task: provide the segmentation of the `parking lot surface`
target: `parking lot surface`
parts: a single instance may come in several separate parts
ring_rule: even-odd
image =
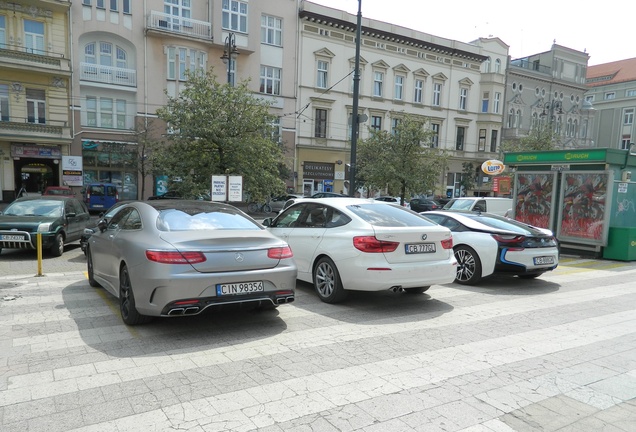
[[[335,305],[321,303],[309,284],[298,283],[297,301],[273,311],[224,310],[202,316],[156,320],[145,326],[127,327],[121,321],[116,300],[102,289],[89,287],[84,273],[85,261],[78,246],[69,246],[62,258],[44,260],[44,276],[35,276],[33,257],[26,252],[0,254],[0,430],[5,431],[308,431],[484,431],[635,431],[636,419],[636,264],[564,257],[558,269],[531,282],[512,278],[492,278],[477,286],[437,285],[419,296],[397,293],[354,293],[346,303]]]

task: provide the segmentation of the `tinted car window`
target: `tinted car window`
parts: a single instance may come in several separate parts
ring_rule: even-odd
[[[122,230],[132,230],[141,229],[142,226],[141,219],[139,212],[134,208],[129,214],[129,215],[121,225]]]
[[[490,216],[466,215],[468,217],[478,222],[496,229],[505,230],[514,232],[525,235],[541,233],[537,230],[531,232],[527,227],[527,226],[516,223],[514,220],[501,218],[503,219],[491,217]]]
[[[299,205],[288,209],[278,217],[276,218],[275,223],[271,226],[280,228],[296,226],[298,219],[302,213],[303,209],[307,206]]]
[[[124,224],[126,219],[132,210],[132,208],[126,208],[116,214],[115,215],[108,224],[108,229],[120,229]]]
[[[238,213],[219,210],[210,210],[208,211],[201,209],[195,212],[191,211],[186,212],[180,209],[170,209],[161,211],[157,220],[157,226],[159,230],[166,231],[190,231],[216,229],[229,230],[247,230],[252,229],[257,230],[261,229],[255,223]]]
[[[392,205],[363,205],[351,205],[346,208],[370,224],[376,226],[392,227],[415,226],[435,226],[436,224],[417,214],[398,206]]]

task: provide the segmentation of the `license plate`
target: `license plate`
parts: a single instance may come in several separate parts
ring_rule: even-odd
[[[405,254],[432,253],[436,252],[436,248],[434,243],[419,243],[415,244],[405,244]]]
[[[25,237],[22,235],[2,235],[1,238],[4,241],[27,241]]]
[[[99,204],[94,204],[93,207],[96,208],[103,208],[103,205]]]
[[[535,265],[554,264],[554,257],[547,256],[545,257],[534,257],[534,263]]]
[[[232,295],[237,295],[248,294],[258,292],[263,292],[264,290],[263,281],[256,281],[254,282],[244,282],[225,284],[217,284],[216,286],[217,296]]]

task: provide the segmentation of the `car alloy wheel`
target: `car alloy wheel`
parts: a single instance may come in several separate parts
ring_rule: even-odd
[[[120,310],[123,322],[128,325],[135,325],[144,323],[150,320],[150,317],[142,315],[137,311],[129,273],[126,265],[123,265],[120,271],[120,290],[119,294]]]
[[[94,270],[92,254],[90,248],[86,248],[87,261],[87,265],[88,281],[90,286],[93,287],[100,287],[99,283],[95,281],[94,276]]]
[[[455,257],[458,263],[457,268],[456,282],[465,285],[473,285],[478,283],[481,279],[481,263],[479,258],[474,250],[467,246],[463,245],[456,247],[454,251]]]
[[[317,262],[314,269],[313,276],[314,286],[318,295],[323,302],[330,303],[336,303],[345,299],[347,294],[342,285],[337,268],[331,259],[324,257]]]

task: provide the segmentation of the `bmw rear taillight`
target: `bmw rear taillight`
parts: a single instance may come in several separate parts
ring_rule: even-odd
[[[396,250],[399,245],[399,242],[384,241],[380,240],[373,236],[358,236],[353,238],[353,244],[355,248],[363,252],[368,253],[381,253],[392,252]]]
[[[279,247],[268,249],[267,254],[268,258],[275,259],[283,259],[292,258],[293,254],[291,249],[288,245],[284,247]]]
[[[443,249],[452,249],[453,247],[453,242],[452,237],[448,239],[446,239],[441,241],[441,245]]]
[[[167,251],[146,250],[146,258],[154,262],[168,264],[195,264],[205,262],[207,257],[201,252],[189,252]]]
[[[517,250],[523,250],[523,244],[526,239],[524,235],[510,235],[496,234],[492,234],[492,237],[497,241],[499,245],[510,249]]]

